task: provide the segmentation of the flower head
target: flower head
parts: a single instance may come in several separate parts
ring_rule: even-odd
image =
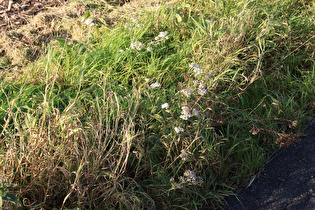
[[[205,89],[198,89],[197,92],[199,95],[205,95],[207,92],[207,90]]]
[[[181,157],[183,161],[187,161],[188,160],[190,156],[188,152],[187,154],[187,151],[184,149],[182,150],[181,151],[180,157]]]
[[[126,23],[124,27],[130,29],[130,30],[133,29],[131,24]]]
[[[190,170],[186,170],[184,173],[184,176],[182,176],[179,178],[181,182],[181,183],[186,184],[186,183],[189,184],[195,185],[199,184],[200,185],[204,183],[203,179],[201,178],[203,177],[197,176],[196,176],[195,172],[194,172]]]
[[[189,67],[194,69],[195,76],[197,76],[203,73],[202,69],[199,65],[195,63],[191,63],[189,66]]]
[[[194,92],[192,90],[188,89],[183,89],[181,92],[187,97],[188,97]]]
[[[91,18],[87,19],[84,21],[85,24],[91,26],[95,25],[94,21],[96,20],[94,19],[89,19]]]
[[[194,116],[199,117],[200,113],[201,112],[196,109],[192,109],[194,110],[192,111],[194,115]]]
[[[205,89],[206,88],[206,84],[202,82],[199,83],[199,88],[201,89]]]
[[[147,51],[151,51],[149,52],[153,51],[153,48],[152,47],[147,47]]]
[[[156,41],[166,39],[166,40],[169,39],[167,35],[169,33],[166,31],[162,32],[161,31],[157,37],[155,37],[155,39]]]
[[[131,48],[133,49],[140,50],[144,48],[144,44],[138,41],[137,41],[133,43],[131,43]]]
[[[161,84],[156,82],[156,83],[151,84],[150,86],[152,89],[161,87]]]
[[[167,103],[163,103],[165,104],[162,104],[161,108],[162,106],[162,109],[168,109],[169,108],[169,104]]]
[[[176,133],[184,132],[184,129],[180,127],[175,127],[174,129]]]
[[[187,121],[189,117],[185,115],[180,115],[180,118]]]
[[[132,30],[133,30],[137,28],[141,27],[141,24],[138,23],[134,28],[133,25],[135,24],[132,24],[126,23],[124,27],[129,29]],[[130,18],[133,23],[137,23],[139,20],[136,18]]]
[[[180,108],[182,108],[182,112],[181,113],[180,118],[184,120],[189,120],[187,119],[191,117],[191,114],[189,108],[190,107],[184,106],[182,107]]]
[[[198,64],[194,63],[192,63],[188,66],[191,68],[196,68],[201,69],[201,68]]]
[[[130,20],[131,18],[132,22],[136,23],[136,22],[140,21],[136,18],[131,17]]]

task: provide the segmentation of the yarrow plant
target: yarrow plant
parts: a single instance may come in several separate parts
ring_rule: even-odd
[[[202,69],[199,65],[195,63],[191,63],[189,66],[189,67],[194,69],[195,76],[197,76],[201,74],[203,74],[203,70]]]
[[[170,38],[166,35],[168,35],[168,31],[163,31],[165,32],[160,32],[158,36],[156,37],[155,38],[156,41],[163,40],[167,40]]]
[[[138,23],[139,19],[131,17],[130,20],[131,18],[132,22],[136,23],[137,21]]]
[[[190,157],[190,155],[184,148],[183,150],[182,148],[181,153],[179,157],[184,161],[188,161]]]
[[[83,22],[87,25],[91,27],[95,25],[96,25],[95,22],[97,20],[89,18],[87,19],[84,18],[80,21]]]
[[[161,87],[161,84],[156,82],[156,83],[151,84],[150,87],[153,89]]]
[[[162,109],[169,109],[169,104],[168,103],[164,103],[163,105],[162,103]]]
[[[202,177],[198,176],[196,176],[195,172],[190,170],[186,170],[183,175],[179,177],[179,183],[176,182],[174,178],[175,177],[171,177],[169,181],[170,182],[172,186],[171,190],[180,189],[181,189],[185,186],[194,185],[192,186],[197,186],[197,185],[201,187],[204,183],[204,181]]]
[[[140,28],[141,26],[141,24],[137,24],[134,28],[133,25],[133,24],[126,23],[125,25],[125,29],[126,28],[130,30],[135,30],[136,28]],[[133,23],[136,23],[140,21],[136,18],[130,18]]]
[[[181,92],[187,97],[188,97],[193,94],[193,90],[189,89],[183,89]]]
[[[184,129],[180,127],[174,127],[175,132],[178,133],[184,132]]]
[[[207,90],[205,89],[198,89],[197,92],[198,94],[203,96],[203,95],[207,94]]]
[[[193,109],[193,111],[192,111],[194,115],[194,116],[199,117],[200,115],[200,111],[196,110],[198,109]]]
[[[138,50],[138,51],[143,49],[144,48],[144,44],[142,42],[138,41],[137,41],[133,43],[131,43],[131,47],[130,45],[131,49],[135,49]]]
[[[182,176],[178,179],[180,179],[181,184],[187,184],[198,185],[202,185],[204,182],[202,177],[198,176],[196,176],[195,172],[194,172],[190,170],[186,170],[184,173],[184,176]]]
[[[190,107],[184,106],[182,107],[180,108],[182,108],[182,112],[181,113],[180,118],[184,120],[189,120],[187,119],[191,117],[191,114],[189,108]]]

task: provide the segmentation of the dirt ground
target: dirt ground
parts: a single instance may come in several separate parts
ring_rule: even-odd
[[[11,5],[9,0],[0,0],[0,29],[1,31],[8,30],[16,30],[17,28],[30,22],[30,19],[40,12],[45,10],[50,7],[54,7],[61,6],[66,0],[18,0],[12,1]]]

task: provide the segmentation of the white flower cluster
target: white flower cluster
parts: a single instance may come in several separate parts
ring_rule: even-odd
[[[201,82],[199,82],[199,89],[205,89],[206,87],[205,83]]]
[[[200,95],[205,95],[207,92],[205,83],[201,82],[199,84],[199,89],[198,87],[197,93]]]
[[[193,92],[193,90],[189,89],[183,89],[181,92],[187,97],[189,97]]]
[[[133,20],[131,21],[135,23],[139,21],[139,19],[135,18],[134,19],[133,17],[129,19]]]
[[[199,65],[195,63],[191,63],[189,66],[189,67],[194,69],[195,76],[197,76],[204,73],[202,69]],[[211,72],[205,74],[205,78],[207,79],[211,79],[215,77],[213,76],[214,72],[213,71],[209,71]]]
[[[194,110],[192,111],[194,115],[194,116],[199,117],[200,113],[201,112],[196,109],[192,109]]]
[[[81,22],[83,22],[87,25],[91,27],[96,25],[95,22],[97,20],[93,19],[89,19],[91,18],[85,20],[85,18],[82,18]]]
[[[205,89],[198,89],[197,92],[199,95],[205,95],[207,92],[207,90]]]
[[[133,49],[135,49],[139,51],[143,49],[145,46],[145,44],[139,41],[137,41],[133,43],[132,42],[130,48]],[[147,47],[146,50],[152,52],[153,50],[153,48],[151,47]],[[124,52],[124,50],[119,50],[119,52]],[[129,50],[127,47],[126,50]]]
[[[131,46],[130,45],[131,49],[142,50],[144,48],[144,44],[142,42],[138,41],[135,42],[130,44],[132,45]]]
[[[184,132],[184,129],[180,127],[175,127],[174,129],[176,133]]]
[[[165,32],[160,32],[158,36],[156,37],[155,38],[156,41],[163,40],[167,40],[170,38],[166,35],[168,35],[168,31],[163,31]]]
[[[191,63],[189,66],[189,67],[194,69],[195,76],[197,76],[203,73],[202,69],[199,65],[195,63]]]
[[[202,178],[203,177],[197,176],[196,175],[193,171],[189,170],[187,170],[184,172],[184,176],[182,176],[179,178],[181,183],[184,184],[190,184],[195,185],[200,184],[200,186],[204,182]]]
[[[161,108],[162,106],[162,109],[169,109],[169,104],[167,103],[163,103],[165,104],[162,104]]]
[[[147,46],[151,46],[152,45],[156,46],[161,43],[157,42],[154,42],[152,41],[148,43]]]
[[[188,161],[190,157],[190,154],[188,153],[187,152],[184,148],[182,151],[181,149],[181,154],[178,156],[184,161]]]
[[[135,30],[137,28],[141,27],[141,24],[137,24],[134,28],[133,25],[133,24],[126,23],[125,25],[125,29],[126,28],[130,30]],[[130,18],[133,23],[137,23],[139,20],[136,18]]]
[[[139,41],[137,41],[133,43],[132,42],[130,47],[131,49],[135,49],[139,51],[143,49],[145,45],[141,42]],[[151,47],[147,47],[146,50],[152,52],[153,50],[153,48]],[[124,50],[120,49],[119,50],[120,53],[124,52]],[[129,48],[126,48],[126,49],[128,52]]]
[[[150,86],[152,89],[161,87],[161,84],[156,82],[156,83],[151,84]]]
[[[199,95],[203,95],[207,94],[206,84],[202,82],[197,81],[199,80],[194,80],[193,83],[197,85],[198,89],[197,88],[197,92]]]
[[[154,42],[151,41],[151,42],[147,44],[147,46],[146,50],[150,52],[154,51],[153,50],[153,48],[149,46],[154,45],[156,45],[155,46],[159,44],[159,40],[162,39],[168,39],[168,37],[166,35],[169,33],[166,31],[164,32],[160,32],[159,36],[154,38],[158,41]],[[135,49],[139,51],[143,49],[145,46],[145,44],[139,41],[137,41],[133,43],[132,42],[130,48],[133,49]],[[134,18],[131,18],[132,22],[138,22],[138,19]],[[125,27],[131,29],[133,29],[131,25],[126,24]],[[124,52],[124,50],[120,49],[119,52]],[[140,27],[140,24],[138,24],[137,27]],[[126,48],[126,50],[129,50],[129,48]]]
[[[192,116],[190,112],[189,107],[186,106],[182,106],[184,107],[180,107],[182,108],[182,112],[181,113],[180,118],[184,120],[188,120],[188,118],[190,118]]]

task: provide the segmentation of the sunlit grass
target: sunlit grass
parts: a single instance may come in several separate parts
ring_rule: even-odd
[[[33,65],[31,70],[12,83],[1,82],[1,106],[0,115],[1,125],[0,156],[1,176],[21,187],[15,192],[26,207],[98,209],[156,209],[195,209],[223,205],[224,197],[232,194],[236,188],[247,186],[254,175],[260,170],[268,155],[281,145],[295,142],[297,138],[295,134],[310,118],[314,111],[311,105],[314,101],[314,35],[311,29],[314,25],[312,4],[297,4],[290,16],[285,9],[291,8],[294,1],[288,0],[278,3],[267,1],[254,2],[245,0],[220,2],[187,0],[174,2],[153,12],[142,11],[142,15],[130,19],[123,17],[112,27],[100,23],[92,26],[85,26],[89,35],[85,41],[58,39],[49,46],[46,54]]]

